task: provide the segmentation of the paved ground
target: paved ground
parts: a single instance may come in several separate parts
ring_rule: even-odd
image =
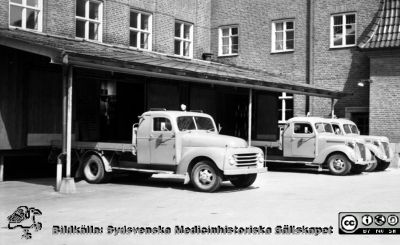
[[[260,175],[253,187],[239,190],[226,183],[219,193],[197,193],[189,186],[185,186],[178,180],[163,176],[159,176],[146,182],[136,182],[124,177],[107,184],[92,185],[82,181],[77,183],[78,194],[64,195],[53,191],[53,179],[38,179],[19,181],[0,182],[0,244],[149,244],[253,244],[399,244],[400,236],[348,236],[338,235],[338,211],[400,211],[400,169],[391,169],[380,173],[365,173],[360,175],[339,177],[311,171],[270,172]],[[286,224],[300,226],[334,226],[333,235],[234,235],[138,235],[52,235],[52,225],[91,225],[105,227],[109,225],[118,226],[168,226],[174,229],[175,225],[195,226],[222,225],[239,226],[260,225],[273,227]],[[12,213],[20,204],[38,208],[44,213],[36,219],[44,224],[40,232],[32,232],[33,238],[28,241],[21,239],[22,229],[8,230],[6,217]]]

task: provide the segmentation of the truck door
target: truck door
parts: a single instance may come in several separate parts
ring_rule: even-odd
[[[293,131],[293,135],[292,136],[289,140],[291,141],[291,145],[292,157],[313,158],[315,157],[315,141],[316,143],[315,133],[310,123],[294,123]]]
[[[170,119],[163,117],[153,117],[153,124],[149,139],[150,155],[150,160],[151,164],[163,164],[171,165],[176,164],[175,155],[175,136]]]

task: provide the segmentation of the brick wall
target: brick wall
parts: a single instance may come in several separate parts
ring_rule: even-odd
[[[379,7],[379,1],[373,0],[363,0],[365,1],[351,0],[344,1],[340,0],[320,0],[316,2],[315,9],[314,28],[315,32],[314,59],[314,85],[325,88],[340,90],[354,94],[355,95],[346,97],[335,102],[335,113],[340,117],[345,117],[345,107],[368,107],[369,95],[369,91],[368,87],[358,87],[357,84],[360,80],[369,78],[369,64],[368,57],[363,53],[359,52],[356,47],[349,48],[333,49],[330,48],[330,16],[333,14],[349,12],[356,12],[357,24],[357,38],[361,35],[371,23]],[[312,114],[318,116],[325,116],[330,114],[330,99],[315,98],[311,98],[312,104]]]
[[[371,76],[372,84],[371,82],[370,97],[370,135],[380,135],[388,137],[392,143],[400,143],[400,132],[399,128],[400,116],[400,103],[399,99],[400,83],[400,53],[398,50],[397,52],[393,52],[391,56],[373,56],[370,58]]]
[[[43,18],[43,32],[58,35],[71,37],[75,37],[75,0],[58,1],[44,0],[43,9],[44,9]]]
[[[9,5],[8,0],[1,0],[0,3],[0,28],[7,28],[8,26],[8,19]]]

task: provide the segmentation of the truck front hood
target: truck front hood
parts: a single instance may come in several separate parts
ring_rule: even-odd
[[[327,134],[323,133],[319,135],[320,140],[321,139],[325,139],[327,142],[331,141],[335,143],[343,143],[351,141],[355,141],[359,143],[364,143],[364,139],[363,139],[357,135],[343,135]]]
[[[212,133],[200,132],[187,132],[182,135],[182,146],[187,147],[231,147],[236,148],[247,147],[248,145],[246,141],[240,138]]]

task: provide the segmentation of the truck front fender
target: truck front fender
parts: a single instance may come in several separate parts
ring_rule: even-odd
[[[188,171],[189,167],[193,160],[197,158],[201,159],[202,158],[209,159],[214,162],[214,163],[218,169],[222,171],[223,169],[226,152],[226,148],[216,147],[188,147],[183,150],[181,159],[178,165],[176,172],[178,174],[186,174]]]
[[[381,159],[385,158],[383,157],[384,155],[381,149],[375,145],[371,143],[366,143],[365,145],[367,149],[371,151],[375,156],[376,157],[380,159]]]
[[[320,164],[324,164],[327,159],[327,158],[330,154],[335,152],[344,154],[345,155],[346,155],[349,160],[353,162],[356,162],[357,160],[355,152],[355,150],[350,147],[343,144],[344,145],[333,145],[325,148],[320,152],[318,154],[314,160],[313,163]]]

